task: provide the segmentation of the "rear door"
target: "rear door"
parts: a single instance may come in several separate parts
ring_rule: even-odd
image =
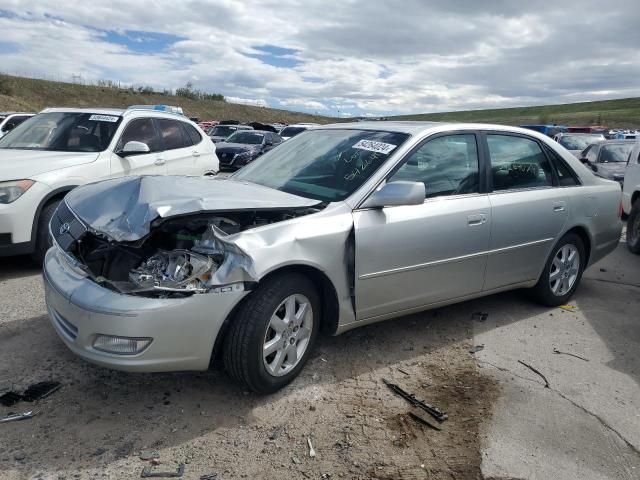
[[[489,290],[537,279],[568,217],[568,208],[565,191],[559,187],[555,172],[542,144],[536,139],[525,135],[499,132],[487,132],[483,142],[490,160],[488,173],[490,192],[489,197],[492,213],[491,238],[484,289]]]
[[[491,211],[483,176],[479,175],[480,168],[476,134],[468,132],[431,137],[411,152],[386,181],[391,182],[399,180],[420,181],[425,184],[426,196],[424,204],[358,210],[354,212],[355,237],[356,299],[356,313],[359,320],[416,308],[480,292],[483,285],[491,221]]]
[[[173,175],[200,175],[197,166],[198,154],[194,156],[194,149],[191,139],[182,125],[184,123],[177,120],[162,118],[156,118],[155,121],[159,130],[163,147],[163,157],[166,163],[168,174]]]
[[[111,164],[111,176],[142,175],[163,175],[167,173],[166,165],[162,157],[161,145],[158,133],[152,118],[138,118],[131,121],[126,125],[116,146],[115,150],[111,155],[110,166]],[[130,141],[135,141],[144,143],[150,148],[150,152],[145,154],[123,156],[116,153],[123,148],[125,144]]]

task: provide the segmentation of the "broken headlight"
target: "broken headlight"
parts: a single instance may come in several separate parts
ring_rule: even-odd
[[[164,251],[160,250],[129,273],[129,279],[142,289],[175,290],[202,290],[206,288],[206,283],[210,277],[210,273],[214,263],[210,257],[185,250]]]

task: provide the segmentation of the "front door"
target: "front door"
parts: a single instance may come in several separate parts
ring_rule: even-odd
[[[150,148],[150,153],[125,156],[119,155],[116,153],[111,153],[111,176],[116,177],[132,175],[163,175],[167,173],[167,167],[161,151],[159,139],[155,126],[151,118],[139,118],[131,121],[125,128],[114,152],[116,152],[123,148],[126,143],[132,141],[142,142]]]
[[[355,301],[358,320],[391,314],[473,294],[482,291],[488,250],[491,221],[490,203],[481,180],[476,134],[449,134],[428,139],[409,154],[387,181],[406,180],[424,182],[426,191],[426,201],[420,205],[388,207],[380,209],[365,209],[354,212],[355,238]]]

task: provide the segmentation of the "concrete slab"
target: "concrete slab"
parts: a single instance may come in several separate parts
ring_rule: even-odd
[[[494,296],[478,302],[478,307],[489,314],[488,321],[474,325],[475,343],[485,345],[484,350],[476,355],[481,368],[500,382],[502,393],[495,407],[493,420],[484,425],[482,471],[485,478],[568,479],[640,479],[640,342],[640,257],[632,255],[622,243],[614,253],[587,271],[572,304],[577,308],[571,311],[541,308],[523,300],[520,293]],[[543,373],[551,387],[545,388],[542,378],[517,361],[525,362]],[[582,357],[586,360],[569,355],[554,353],[554,349]]]

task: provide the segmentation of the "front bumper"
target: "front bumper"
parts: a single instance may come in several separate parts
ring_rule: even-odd
[[[204,370],[208,368],[215,341],[224,321],[237,303],[247,294],[243,291],[237,292],[198,294],[182,298],[160,299],[121,294],[102,287],[71,267],[56,246],[46,253],[43,270],[46,303],[52,325],[66,346],[77,355],[95,364],[119,370],[146,372],[156,372]],[[128,337],[149,337],[154,339],[143,352],[133,355],[112,354],[93,349],[93,342],[98,334]]]

